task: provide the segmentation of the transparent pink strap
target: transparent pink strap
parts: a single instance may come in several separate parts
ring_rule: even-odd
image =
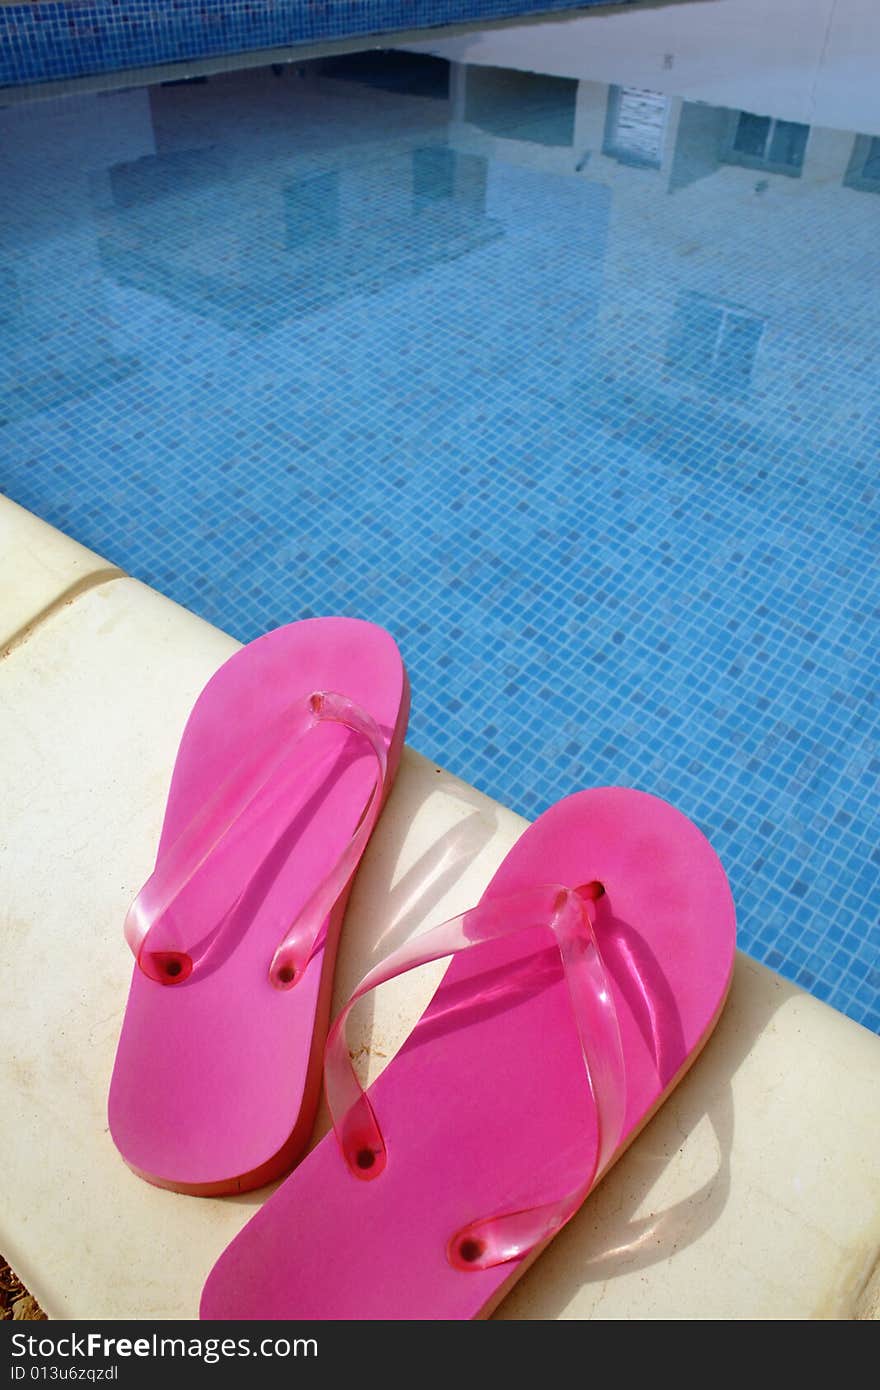
[[[309,898],[276,950],[269,969],[273,985],[284,990],[295,984],[320,942],[323,924],[358,863],[381,810],[387,765],[386,743],[378,726],[367,712],[337,692],[318,691],[299,698],[255,732],[242,759],[178,837],[162,854],[154,871],[130,907],[123,925],[126,939],[144,973],[164,985],[180,984],[217,949],[230,911],[195,944],[182,945],[179,926],[168,913],[192,877],[219,848],[266,789],[278,797],[292,783],[302,783],[302,759],[290,757],[294,746],[322,722],[336,722],[363,736],[374,753],[378,764],[377,778],[355,832],[331,871]],[[234,906],[239,902],[249,884],[238,885]]]
[[[554,1202],[479,1218],[452,1236],[446,1251],[451,1264],[464,1270],[486,1268],[519,1258],[559,1230],[572,1216],[616,1150],[622,1129],[625,1109],[625,1068],[619,1027],[613,996],[596,939],[588,890],[579,892],[557,885],[543,885],[508,897],[493,899],[434,928],[399,948],[367,974],[335,1021],[328,1036],[325,1057],[325,1087],[334,1130],[348,1166],[357,1177],[369,1181],[379,1176],[387,1164],[387,1151],[373,1108],[355,1073],[346,1044],[345,1027],[352,1008],[365,995],[391,979],[417,967],[497,939],[537,927],[550,929],[559,949],[589,1086],[596,1108],[599,1141],[594,1159],[579,1186]]]

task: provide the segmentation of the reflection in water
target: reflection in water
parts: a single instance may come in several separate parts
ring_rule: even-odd
[[[723,108],[711,107],[702,103],[684,101],[680,110],[669,183],[669,192],[684,188],[713,173],[719,168],[725,139],[730,123],[730,112]]]
[[[764,328],[763,320],[737,306],[689,290],[678,294],[667,353],[667,363],[682,374],[703,382],[724,395],[733,396],[747,386],[751,377],[757,350]]]
[[[809,126],[800,123],[778,120],[748,112],[732,112],[723,157],[729,163],[799,177],[802,171],[809,130]]]
[[[13,424],[44,413],[71,411],[103,393],[127,389],[143,367],[139,345],[120,329],[109,310],[106,285],[101,272],[92,219],[82,211],[88,196],[88,168],[142,150],[150,141],[146,94],[134,92],[106,98],[83,96],[8,107],[0,112],[0,288],[0,421]]]
[[[682,101],[650,89],[584,81],[577,83],[571,150],[545,151],[517,133],[515,118],[504,101],[495,104],[493,123],[482,114],[495,100],[500,78],[495,67],[469,66],[464,75],[464,99],[453,103],[453,141],[461,148],[484,152],[491,161],[512,160],[532,168],[546,167],[612,191],[616,228],[604,266],[602,356],[610,370],[599,389],[581,380],[604,419],[620,419],[612,408],[617,382],[637,371],[642,392],[660,392],[671,406],[683,388],[688,398],[749,409],[752,422],[777,427],[781,397],[793,411],[813,411],[817,384],[809,363],[817,352],[808,347],[805,369],[789,373],[783,325],[813,315],[855,315],[871,334],[871,311],[848,278],[829,294],[827,277],[813,274],[818,254],[826,271],[827,246],[840,239],[840,219],[848,225],[846,258],[867,254],[874,235],[870,212],[862,213],[845,189],[873,189],[880,162],[877,141],[756,112]],[[778,193],[794,178],[802,186],[799,202],[779,201]],[[857,387],[861,419],[869,412],[868,394]],[[648,350],[652,335],[660,337],[659,349]],[[853,403],[841,397],[841,415]]]
[[[289,249],[326,248],[328,243],[338,241],[341,234],[340,203],[340,175],[338,170],[305,177],[284,189],[286,229],[286,245]]]
[[[753,234],[788,255],[794,220],[818,229],[827,215],[829,185],[841,196],[880,189],[880,140],[871,135],[848,135],[754,112],[679,101],[643,87],[610,85],[480,66],[457,70],[439,58],[368,53],[311,64],[297,85],[255,75],[229,79],[259,101],[243,135],[236,106],[223,96],[224,80],[128,93],[112,104],[89,98],[79,157],[59,161],[77,233],[69,239],[101,297],[111,284],[150,296],[233,331],[264,334],[346,298],[378,294],[508,238],[511,255],[474,265],[473,275],[494,277],[493,264],[528,285],[537,215],[534,200],[516,193],[517,165],[551,174],[553,191],[539,195],[543,225],[569,237],[569,257],[551,256],[559,307],[560,381],[583,379],[592,361],[607,203],[616,201],[616,233],[605,268],[605,300],[621,328],[628,291],[614,289],[617,262],[637,264],[643,294],[654,291],[669,307],[660,314],[665,374],[654,384],[667,392],[676,381],[741,404],[755,385],[759,343],[765,343],[764,370],[774,371],[774,313],[779,311],[780,282],[750,251]],[[25,156],[13,173],[0,300],[5,341],[6,413],[17,416],[122,384],[140,366],[136,351],[106,348],[107,336],[58,333],[57,293],[40,250],[16,255],[16,211],[32,217],[28,180],[34,172]],[[775,204],[770,220],[742,198],[766,196],[777,177],[798,178],[808,202],[790,210]],[[576,190],[591,251],[577,274],[578,240],[563,232],[565,204]],[[612,368],[625,338],[605,316],[603,358]],[[119,132],[102,159],[93,132],[110,114]],[[731,243],[721,264],[714,249],[725,225],[736,226],[743,257]],[[58,127],[58,115],[48,106],[27,111],[32,127]],[[855,207],[841,209],[857,241],[868,232]],[[119,158],[131,116],[133,156]],[[82,289],[82,274],[62,281],[61,292]],[[537,299],[524,307],[523,326],[536,321]],[[58,160],[44,171],[57,193]],[[813,207],[812,188],[822,186],[823,199]],[[21,109],[3,118],[21,124]],[[145,112],[156,135],[144,133]]]
[[[449,96],[450,65],[447,60],[424,54],[407,53],[386,49],[347,53],[323,60],[319,68],[325,77],[402,95],[428,97],[445,101]]]
[[[592,83],[613,82],[632,89],[648,89],[712,106],[723,106],[791,121],[880,134],[880,87],[876,74],[877,0],[751,0],[688,0],[687,5],[650,6],[595,10],[583,18],[546,16],[538,26],[527,21],[447,39],[434,32],[408,48],[411,52],[441,56],[457,64],[534,71]]]
[[[459,157],[450,147],[433,147],[427,146],[413,151],[413,206],[415,211],[431,202],[453,198],[455,191],[455,179],[456,167]],[[478,166],[481,172],[485,190],[485,179],[486,161],[462,156]]]
[[[857,135],[854,141],[852,153],[844,180],[845,186],[862,191],[880,192],[880,138],[875,136]]]
[[[143,208],[172,197],[184,203],[205,193],[209,196],[228,178],[228,170],[221,155],[212,148],[176,150],[161,154],[143,155],[136,160],[110,166],[107,174],[113,207],[121,212]]]
[[[868,904],[872,837],[865,818],[876,755],[864,710],[878,673],[866,636],[877,603],[869,545],[870,469],[880,435],[880,338],[874,284],[880,133],[866,117],[854,131],[812,121],[807,105],[726,88],[724,104],[685,100],[621,60],[602,82],[373,55],[220,76],[202,83],[8,107],[0,112],[4,197],[0,211],[0,479],[12,495],[214,620],[247,636],[306,609],[366,612],[411,643],[427,696],[413,718],[423,746],[528,815],[581,782],[637,783],[668,797],[701,821],[735,871],[746,947],[867,1017],[864,979],[851,901]]]
[[[24,414],[123,384],[140,367],[137,352],[120,343],[107,351],[107,335],[59,332],[58,294],[81,292],[85,274],[101,299],[110,285],[142,293],[230,330],[264,334],[346,298],[378,294],[507,239],[510,250],[470,272],[498,284],[493,266],[529,285],[538,216],[534,199],[516,193],[517,166],[549,173],[553,192],[539,194],[543,225],[568,238],[569,256],[551,255],[559,316],[559,382],[583,380],[593,358],[608,202],[616,203],[616,233],[604,268],[606,305],[619,305],[603,322],[603,359],[612,369],[625,347],[628,289],[615,286],[617,264],[637,265],[642,295],[656,294],[665,373],[650,384],[667,393],[676,382],[740,404],[776,370],[774,320],[780,310],[781,278],[751,250],[756,236],[765,253],[778,238],[779,256],[802,257],[796,295],[813,293],[807,268],[811,251],[790,246],[796,223],[815,230],[843,216],[853,247],[868,237],[868,222],[849,204],[831,210],[828,196],[880,190],[880,138],[830,131],[755,112],[678,100],[644,87],[610,85],[483,66],[456,68],[438,58],[368,52],[306,65],[297,84],[255,74],[121,94],[122,100],[81,99],[83,146],[72,119],[70,156],[48,160],[39,139],[41,119],[55,140],[59,103],[2,114],[20,128],[26,110],[37,171],[24,152],[12,174],[0,294],[7,417]],[[55,283],[39,247],[16,253],[16,216],[33,217],[30,183],[40,184],[42,160],[47,184],[74,213],[68,265],[83,268]],[[806,202],[758,214],[757,198],[770,196],[778,177],[799,180]],[[565,204],[576,190],[590,250],[577,272],[579,237],[565,231]],[[257,102],[245,126],[222,90],[228,80]],[[523,305],[523,363],[542,299]],[[94,134],[112,118],[116,136],[101,151]],[[738,230],[720,262],[715,247],[727,227]],[[762,377],[756,377],[759,343],[764,343]],[[809,370],[796,379],[810,390]]]
[[[258,192],[248,170],[228,147],[172,150],[109,169],[110,201],[95,198],[101,263],[118,283],[153,294],[232,329],[263,333],[348,296],[385,291],[393,284],[486,246],[503,234],[500,222],[485,215],[486,160],[437,143],[390,153],[377,149],[344,154],[338,167],[307,170],[291,180],[291,156],[271,157],[260,167]],[[161,219],[162,235],[155,237],[157,215]]]
[[[491,134],[542,145],[570,147],[573,141],[576,101],[578,83],[570,79],[500,68],[467,68],[466,77],[465,120]]]
[[[671,99],[658,93],[641,89],[612,86],[609,90],[606,124],[602,152],[622,163],[627,163],[638,167],[657,168],[661,166]]]
[[[104,294],[90,237],[72,238],[67,250],[65,271],[80,294],[85,287],[91,288],[91,323],[73,323],[69,314],[81,315],[81,309],[65,310],[65,282],[59,279],[52,244],[0,248],[0,422],[6,423],[83,401],[102,391],[122,386],[142,369],[138,353],[119,340],[104,318]]]

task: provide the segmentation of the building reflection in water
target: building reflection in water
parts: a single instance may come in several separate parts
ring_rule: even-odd
[[[487,160],[482,156],[458,151],[445,144],[443,123],[433,119],[436,134],[414,146],[412,138],[399,141],[400,149],[390,151],[377,140],[345,145],[334,158],[332,147],[300,152],[294,123],[289,142],[274,140],[256,169],[247,166],[235,146],[234,131],[218,130],[215,143],[196,148],[165,150],[113,166],[94,187],[102,266],[119,283],[153,294],[231,329],[261,333],[352,294],[377,291],[491,243],[504,233],[500,223],[486,214]],[[162,107],[181,101],[181,93],[160,88],[150,91],[158,129],[164,126]],[[371,73],[371,85],[381,87],[381,74]],[[397,96],[404,106],[410,94]],[[298,163],[303,171],[290,177]]]
[[[516,70],[481,66],[468,68],[463,118],[467,123],[480,128],[488,134],[550,146],[568,147],[573,145],[578,82],[572,79]]]
[[[860,191],[880,193],[880,137],[859,134],[855,137],[851,156],[844,179],[845,186]]]
[[[764,328],[764,320],[738,306],[690,290],[681,290],[677,296],[666,357],[667,364],[681,375],[702,383],[728,398],[746,389],[751,377],[758,348]]]
[[[160,87],[39,105],[1,113],[8,148],[18,151],[7,174],[8,252],[0,239],[0,320],[5,338],[6,408],[19,413],[121,381],[137,367],[137,344],[101,305],[111,285],[139,291],[235,332],[262,334],[350,296],[378,293],[459,260],[464,304],[485,303],[484,322],[473,328],[488,352],[492,318],[517,325],[522,364],[529,360],[531,336],[555,314],[560,378],[584,380],[599,366],[604,387],[636,373],[662,391],[703,391],[759,411],[785,374],[793,334],[810,321],[848,320],[844,351],[857,352],[866,308],[856,278],[815,275],[817,257],[870,254],[874,239],[869,192],[880,192],[880,139],[750,111],[686,101],[645,88],[372,52],[307,65],[302,80],[265,73],[214,79],[196,88]],[[95,333],[66,331],[65,293],[94,281]],[[807,365],[786,383],[787,398],[804,404],[814,385],[815,342],[805,348]],[[15,218],[38,216],[30,188],[44,180],[53,225],[25,231]],[[52,272],[54,230],[62,214],[77,231],[66,238],[66,274]],[[241,109],[224,84],[248,84]],[[491,257],[466,266],[469,255],[495,247]]]
[[[615,392],[621,393],[620,414],[627,413],[626,394],[636,377],[645,409],[661,411],[684,394],[702,408],[731,407],[771,429],[779,419],[780,401],[798,418],[814,418],[820,393],[829,420],[838,407],[811,325],[821,321],[832,337],[840,323],[839,354],[852,356],[853,391],[864,396],[855,417],[867,419],[871,411],[858,342],[873,335],[871,312],[857,277],[835,277],[829,259],[868,257],[875,239],[873,217],[854,194],[880,191],[880,139],[750,111],[679,99],[644,88],[580,80],[576,85],[570,145],[552,147],[510,121],[493,123],[484,116],[498,86],[497,69],[470,64],[453,83],[452,144],[487,155],[492,169],[499,161],[547,171],[609,191],[612,220],[603,259],[594,361],[604,370],[594,379],[586,363],[580,386],[599,410],[612,415]],[[801,343],[802,366],[791,371],[793,342]]]
[[[659,169],[661,165],[671,104],[670,98],[662,94],[643,89],[611,86],[609,90],[602,153],[622,163],[637,167]]]

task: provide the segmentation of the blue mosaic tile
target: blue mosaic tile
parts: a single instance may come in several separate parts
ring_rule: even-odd
[[[23,4],[0,4],[0,87],[27,84],[278,47],[542,13],[608,4],[608,0],[89,0],[81,4],[33,0]]]
[[[527,817],[584,784],[632,784],[671,799],[707,832],[732,877],[744,949],[871,1028],[880,1028],[878,790],[880,339],[875,196],[865,133],[808,132],[798,175],[743,166],[728,155],[739,113],[667,124],[662,158],[637,162],[602,152],[604,113],[621,105],[612,88],[519,78],[514,100],[489,70],[469,68],[452,87],[442,63],[376,57],[227,75],[199,83],[49,100],[0,110],[5,195],[0,236],[0,481],[10,496],[243,640],[310,613],[358,613],[388,626],[400,640],[414,685],[411,743]],[[591,128],[569,120],[573,101],[597,114]]]

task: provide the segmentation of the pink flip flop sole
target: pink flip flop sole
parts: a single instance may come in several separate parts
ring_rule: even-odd
[[[270,783],[234,828],[222,852],[207,859],[172,906],[178,922],[211,927],[243,889],[233,934],[218,962],[169,988],[135,966],[110,1089],[108,1109],[112,1137],[129,1166],[152,1183],[197,1195],[242,1191],[265,1183],[289,1167],[309,1138],[320,1089],[320,1069],[338,934],[350,883],[345,885],[327,920],[326,934],[294,990],[285,991],[272,986],[268,969],[279,940],[279,924],[292,922],[350,842],[376,784],[376,757],[352,729],[328,722],[312,729],[302,747],[302,778],[295,760],[281,789]],[[176,760],[157,858],[157,867],[247,752],[249,743],[296,700],[316,690],[340,692],[375,722],[387,753],[386,794],[402,753],[409,706],[409,686],[399,652],[388,632],[355,619],[329,618],[303,621],[272,632],[241,649],[211,679],[192,710]]]
[[[223,1253],[206,1281],[201,1304],[202,1318],[337,1319],[468,1319],[487,1315],[540,1251],[488,1268],[461,1269],[448,1259],[449,1241],[478,1217],[555,1202],[591,1172],[599,1147],[598,1122],[558,949],[526,933],[490,942],[454,959],[414,1032],[367,1093],[387,1146],[387,1162],[375,1181],[359,1181],[331,1132],[305,1159]],[[547,811],[517,842],[485,892],[483,904],[550,882],[574,889],[601,884],[604,892],[595,903],[595,935],[616,1006],[625,1074],[623,1121],[611,1166],[689,1066],[718,1018],[729,988],[735,949],[735,910],[722,866],[699,829],[666,802],[641,792],[611,788],[576,793]]]

